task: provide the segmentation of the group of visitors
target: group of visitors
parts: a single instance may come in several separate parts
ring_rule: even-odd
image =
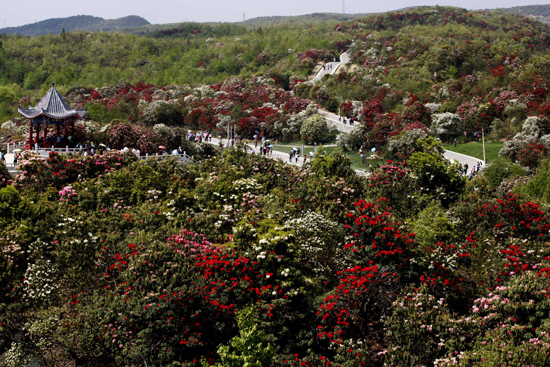
[[[344,116],[339,116],[339,122],[344,122],[342,123],[347,124],[349,121],[350,126],[353,126],[354,122],[355,121],[353,117],[352,117],[348,119]]]
[[[475,131],[471,134],[470,138],[474,141],[480,141],[478,140],[482,137],[482,133],[478,132],[480,131]],[[465,138],[468,138],[469,135],[468,132],[464,131],[464,133],[463,133]]]
[[[289,154],[289,162],[293,162],[293,158],[295,161],[295,163],[298,163],[300,154],[298,149],[297,148],[293,148]],[[304,154],[304,164],[305,162],[306,157]]]
[[[481,169],[483,166],[483,162],[479,161],[470,169],[472,170],[468,171],[469,169],[469,165],[465,162],[464,166],[460,165],[458,170],[460,174],[464,177],[468,177],[469,180],[473,179]]]
[[[188,130],[188,139],[189,141],[193,141],[197,143],[207,142],[211,142],[212,137],[211,133],[207,131],[197,132],[195,134],[190,130]]]

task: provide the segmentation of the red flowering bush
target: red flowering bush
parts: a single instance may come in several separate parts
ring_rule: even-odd
[[[385,271],[384,267],[373,265],[373,261],[365,262],[365,265],[352,267],[338,272],[339,282],[336,289],[325,297],[317,312],[317,338],[320,344],[325,346],[324,355],[328,361],[346,366],[367,365],[375,365],[382,362],[385,358],[382,352],[384,348],[384,329],[381,316],[387,313],[391,306],[393,296],[399,288],[397,275]]]
[[[12,180],[13,181],[11,176],[6,166],[3,162],[0,162],[0,188],[4,187],[7,185],[11,184]]]
[[[540,144],[533,143],[518,151],[516,158],[519,164],[524,167],[528,167],[534,169],[539,166],[541,160],[548,157],[549,148],[544,145]]]
[[[52,152],[47,160],[43,160],[32,152],[24,153],[23,157],[19,163],[20,171],[16,179],[17,185],[36,187],[45,187],[52,186],[59,189],[78,180],[84,180],[97,177],[122,168],[127,166],[136,160],[136,156],[130,153],[126,154],[116,151],[110,151],[102,155],[98,154],[91,156],[84,156],[80,157],[60,154]]]

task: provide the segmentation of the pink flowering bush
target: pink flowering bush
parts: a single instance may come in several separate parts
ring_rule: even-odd
[[[51,186],[60,188],[78,180],[84,180],[97,177],[127,166],[136,160],[136,156],[130,153],[126,154],[116,151],[107,152],[102,155],[98,154],[91,156],[84,156],[82,157],[59,154],[51,151],[49,159],[43,160],[31,151],[24,153],[19,165],[20,172],[16,178],[16,185],[32,187],[44,187]]]
[[[166,145],[167,143],[164,139],[151,128],[122,122],[114,122],[107,131],[107,134],[110,147],[117,149],[122,149],[126,147],[130,149],[134,148],[140,150],[141,154],[153,154],[159,152],[159,145]]]

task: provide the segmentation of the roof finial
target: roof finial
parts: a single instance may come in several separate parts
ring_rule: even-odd
[[[56,87],[55,86],[55,82],[52,82],[52,88]]]

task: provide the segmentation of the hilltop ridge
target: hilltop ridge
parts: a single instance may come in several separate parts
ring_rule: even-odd
[[[16,27],[8,27],[0,29],[0,33],[9,34],[33,36],[37,36],[49,34],[60,34],[63,29],[67,32],[74,30],[103,31],[117,31],[135,27],[145,26],[150,24],[147,20],[139,16],[132,15],[116,19],[105,19],[98,17],[87,15],[78,15],[64,18],[53,18],[34,23]]]

